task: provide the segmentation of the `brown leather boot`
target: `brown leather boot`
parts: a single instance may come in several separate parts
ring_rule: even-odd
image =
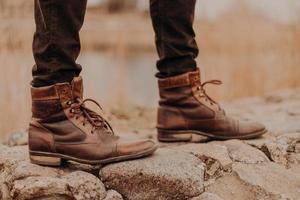
[[[159,80],[160,99],[158,111],[158,122],[157,126],[158,132],[158,137],[159,141],[169,142],[184,141],[205,141],[209,139],[218,139],[222,140],[231,139],[251,139],[262,135],[267,132],[267,131],[263,125],[259,123],[246,121],[239,121],[226,116],[224,110],[212,99],[207,95],[204,89],[205,85],[210,83],[215,84],[221,84],[221,82],[216,80],[206,82],[201,84],[200,79],[200,73],[198,69],[196,71],[187,73],[173,77]]]
[[[91,99],[82,100],[82,79],[79,77],[75,77],[72,83],[62,83],[47,87],[35,88],[31,88],[32,98],[32,110],[33,116],[29,128],[29,142],[30,158],[32,163],[43,165],[60,166],[63,160],[70,160],[82,163],[94,165],[102,164],[138,158],[152,154],[158,147],[152,140],[132,141],[128,141],[114,135],[112,128],[104,118],[95,112],[89,109],[85,106],[85,102],[93,102],[101,108],[99,104]]]

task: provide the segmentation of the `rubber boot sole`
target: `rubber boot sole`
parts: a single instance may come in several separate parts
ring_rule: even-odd
[[[251,133],[246,135],[238,136],[226,136],[218,135],[217,133],[213,134],[199,131],[191,130],[184,130],[176,131],[162,130],[158,129],[158,140],[161,142],[206,142],[210,140],[219,140],[240,139],[244,140],[249,139],[253,139],[261,136],[266,133],[267,133],[267,130],[265,129],[261,131]]]
[[[60,166],[65,162],[69,160],[84,164],[95,165],[101,165],[113,163],[123,161],[131,160],[141,158],[148,156],[152,154],[157,150],[158,146],[158,144],[157,144],[152,147],[152,148],[135,154],[127,155],[116,157],[109,158],[101,160],[89,160],[81,159],[74,157],[66,155],[55,153],[42,152],[34,151],[29,151],[31,163],[40,165],[49,166]]]

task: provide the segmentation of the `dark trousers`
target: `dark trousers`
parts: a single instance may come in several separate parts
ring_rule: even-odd
[[[35,13],[36,31],[34,35],[33,46],[33,53],[36,64],[32,69],[33,78],[32,85],[36,87],[40,87],[62,82],[70,82],[74,77],[79,75],[81,71],[81,66],[75,63],[80,51],[80,42],[79,33],[84,21],[87,0],[35,0]],[[196,0],[150,0],[150,8],[151,16],[156,37],[155,40],[159,58],[157,65],[158,72],[156,76],[162,78],[176,75],[195,70],[197,66],[195,60],[198,54],[198,48],[195,39],[195,34],[193,29],[194,13]]]

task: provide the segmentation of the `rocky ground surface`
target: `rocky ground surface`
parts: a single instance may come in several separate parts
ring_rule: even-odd
[[[26,132],[14,133],[4,145],[0,145],[0,199],[10,200],[41,199],[74,199],[79,200],[83,199],[116,200],[128,199],[133,200],[182,200],[187,199],[198,200],[300,200],[300,89],[285,91],[267,96],[263,98],[254,98],[232,103],[227,108],[228,113],[241,118],[249,118],[259,120],[266,124],[270,132],[262,138],[244,141],[235,140],[225,141],[210,141],[206,143],[195,143],[191,144],[179,143],[171,144],[161,143],[161,148],[151,157],[138,160],[117,163],[104,166],[91,167],[70,162],[59,168],[43,167],[29,163],[28,157]],[[154,122],[155,112],[141,109],[137,109],[133,112],[118,113],[112,110],[110,118],[121,132],[133,132],[128,136],[155,138]],[[139,124],[133,131],[131,124]]]

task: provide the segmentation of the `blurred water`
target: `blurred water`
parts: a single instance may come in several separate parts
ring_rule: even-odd
[[[79,63],[83,64],[82,76],[84,77],[86,86],[86,94],[96,98],[105,104],[117,104],[126,106],[126,104],[131,104],[152,107],[157,104],[157,81],[154,75],[156,72],[155,62],[156,58],[156,54],[152,53],[140,53],[130,54],[125,56],[98,52],[88,52],[87,54],[83,53],[79,59]]]
[[[300,18],[300,0],[208,0],[197,0],[196,14],[199,18],[203,18],[211,20],[216,20],[225,13],[236,7],[245,7],[253,12],[281,23],[285,23],[289,24],[294,22]]]

